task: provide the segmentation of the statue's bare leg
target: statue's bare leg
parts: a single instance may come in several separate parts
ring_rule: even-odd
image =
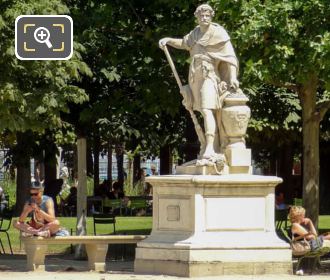
[[[206,159],[207,159],[215,155],[214,146],[214,142],[216,126],[215,118],[212,110],[210,109],[202,109],[202,113],[204,120],[205,133],[206,143],[205,151],[203,155],[201,156]]]

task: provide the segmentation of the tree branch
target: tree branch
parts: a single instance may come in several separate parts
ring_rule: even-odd
[[[297,93],[299,93],[299,85],[293,83],[289,83],[285,82],[284,83],[277,81],[269,81],[270,84],[277,87],[280,87],[289,89]]]
[[[141,26],[143,31],[144,29],[145,31],[145,26],[142,21],[140,17],[133,6],[131,2],[129,0],[125,2],[129,3],[128,4],[134,15],[136,16],[137,20]]]
[[[322,121],[324,117],[328,110],[329,108],[330,110],[330,100],[326,101],[324,101],[319,103],[316,108],[316,111],[317,109],[319,115],[320,121]]]

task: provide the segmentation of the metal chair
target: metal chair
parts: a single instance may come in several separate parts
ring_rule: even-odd
[[[131,198],[130,203],[128,207],[130,209],[131,215],[133,214],[133,210],[137,210],[142,209],[143,211],[143,215],[146,215],[147,203],[146,199],[144,198]]]
[[[275,219],[276,231],[281,230],[281,229],[284,223],[284,228],[287,228],[288,214],[288,210],[286,209],[276,209],[275,212]]]
[[[12,213],[8,211],[4,211],[1,216],[0,219],[0,234],[3,233],[7,236],[7,238],[11,254],[13,254],[10,238],[8,232],[9,229],[11,225],[12,219]],[[1,239],[1,234],[0,237],[0,246],[1,246],[4,253],[6,253],[4,248],[3,243]]]
[[[294,198],[293,201],[293,205],[298,206],[302,206],[303,205],[303,201],[302,198]]]
[[[115,223],[116,225],[116,220],[114,215],[112,214],[93,214],[93,219],[94,235],[98,235],[96,233],[96,224],[112,224],[113,226],[113,232],[111,233],[106,234],[102,234],[102,235],[106,235],[115,234],[116,232]]]
[[[120,199],[109,199],[107,198],[103,200],[102,205],[102,210],[104,213],[104,208],[109,208],[111,211],[111,213],[116,214],[122,215],[122,200]]]

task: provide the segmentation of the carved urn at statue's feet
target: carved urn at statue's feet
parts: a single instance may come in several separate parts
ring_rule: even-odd
[[[245,173],[252,174],[251,159],[251,149],[246,149],[245,140],[246,132],[251,113],[250,108],[246,104],[248,99],[240,89],[237,90],[232,92],[224,99],[224,106],[222,110],[222,136],[223,134],[225,139],[223,146],[225,153],[229,171],[225,172],[231,174],[236,173]]]
[[[243,93],[240,89],[235,92],[230,93],[224,100],[224,107],[222,110],[222,123],[227,140],[226,148],[245,148],[245,136],[249,119],[251,114],[250,109],[245,103],[249,100]]]

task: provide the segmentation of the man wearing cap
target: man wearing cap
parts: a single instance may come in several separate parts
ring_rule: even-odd
[[[42,194],[44,189],[39,182],[33,182],[30,188],[30,198],[26,202],[23,209],[18,221],[14,223],[14,227],[22,231],[22,236],[33,236],[33,235],[45,237],[49,237],[59,231],[60,227],[60,223],[55,217],[54,203],[51,197]],[[25,223],[25,220],[28,216],[32,218],[29,222]]]

